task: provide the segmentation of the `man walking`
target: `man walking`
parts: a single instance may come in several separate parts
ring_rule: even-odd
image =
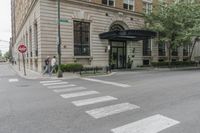
[[[44,69],[43,75],[46,73],[50,74],[50,57],[48,55],[47,58],[45,60],[45,71]]]
[[[51,59],[51,70],[50,74],[52,74],[56,68],[57,64],[56,66],[56,56],[52,56],[54,57]]]

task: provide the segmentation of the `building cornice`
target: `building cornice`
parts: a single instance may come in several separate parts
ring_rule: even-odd
[[[80,5],[78,6],[82,5],[90,7],[95,8],[101,9],[114,12],[120,12],[125,14],[132,15],[140,17],[143,17],[143,14],[141,13],[127,10],[115,7],[106,6],[101,4],[89,2],[88,1],[74,0],[63,0],[64,2],[68,2],[73,4]]]
[[[63,2],[70,2],[68,3],[79,5],[79,6],[82,5],[94,8],[96,8],[108,11],[114,12],[123,13],[127,15],[131,15],[139,17],[143,17],[143,14],[141,13],[130,11],[114,7],[111,7],[100,4],[90,2],[77,0],[63,0]],[[21,31],[29,16],[36,4],[39,0],[33,0],[29,9],[22,22],[18,31],[17,30],[16,38],[18,38]],[[57,0],[53,0],[51,1],[55,1]]]

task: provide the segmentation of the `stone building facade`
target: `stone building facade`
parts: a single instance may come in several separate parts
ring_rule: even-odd
[[[152,62],[162,61],[167,60],[167,50],[166,46],[158,46],[152,38],[151,32],[141,30],[144,26],[144,20],[141,13],[148,13],[152,11],[158,0],[61,0],[61,18],[64,22],[61,22],[61,38],[62,42],[61,47],[61,61],[63,64],[70,63],[80,63],[86,66],[110,66],[115,69],[129,67],[131,61],[131,68],[138,66],[148,65]],[[25,55],[27,68],[35,71],[42,72],[45,58],[48,56],[52,57],[57,54],[57,0],[11,0],[15,2],[12,5],[12,9],[13,49],[13,54],[20,63],[22,60],[21,54],[17,53],[17,48],[20,43],[25,43],[28,49],[27,53]],[[183,60],[188,57],[183,55],[183,48],[175,50],[173,60]],[[103,33],[110,36],[103,38],[99,37]],[[115,37],[111,38],[111,33],[116,33]],[[120,32],[120,36],[116,34]],[[127,35],[123,36],[124,32]]]

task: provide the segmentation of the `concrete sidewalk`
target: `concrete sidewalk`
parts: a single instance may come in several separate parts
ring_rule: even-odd
[[[110,76],[118,72],[135,71],[135,72],[146,71],[182,71],[186,70],[184,71],[191,70],[200,70],[200,66],[196,66],[198,67],[189,67],[173,68],[155,68],[151,67],[143,68],[138,68],[131,70],[113,70],[110,74],[106,75],[92,75],[87,77],[105,76]],[[48,74],[43,75],[42,73],[36,72],[29,69],[26,69],[26,76],[24,75],[24,71],[22,67],[20,71],[19,70],[19,66],[17,65],[11,65],[10,63],[11,68],[20,76],[23,78],[28,79],[58,79],[57,75],[56,74],[52,74],[50,77]],[[80,74],[64,72],[62,78],[58,78],[61,79],[70,79],[81,78]]]
[[[56,74],[52,74],[50,77],[48,74],[43,75],[42,73],[36,72],[32,70],[28,69],[26,69],[26,75],[24,75],[24,69],[22,68],[21,67],[19,71],[19,66],[17,65],[11,65],[10,63],[10,67],[21,77],[27,79],[58,79],[57,74],[56,76]],[[80,75],[75,73],[65,73],[67,72],[63,73],[63,77],[62,78],[58,78],[60,79],[69,79],[80,78]]]

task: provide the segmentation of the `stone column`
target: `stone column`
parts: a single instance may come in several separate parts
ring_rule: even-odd
[[[152,39],[151,43],[152,41],[151,45],[152,49],[152,62],[158,62],[158,55],[159,57],[158,52],[158,44],[156,43],[156,39]]]

